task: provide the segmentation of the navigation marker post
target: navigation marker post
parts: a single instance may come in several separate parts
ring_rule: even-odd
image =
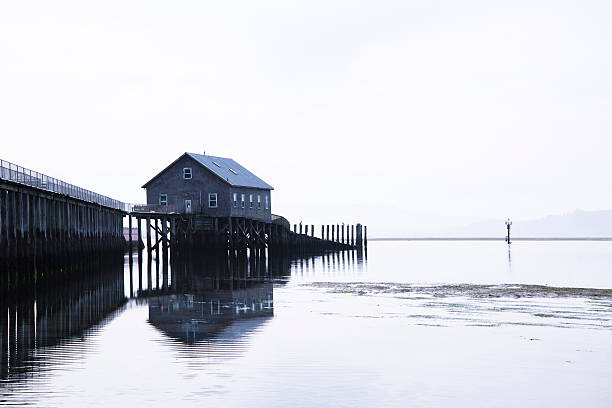
[[[510,231],[512,223],[510,219],[508,218],[505,222],[505,223],[507,230],[507,236],[506,240],[508,244],[511,244],[510,235]]]

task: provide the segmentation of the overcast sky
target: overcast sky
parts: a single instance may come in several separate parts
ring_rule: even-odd
[[[372,235],[406,235],[493,218],[530,219],[580,208],[588,210],[612,208],[612,139],[612,3],[608,1],[327,1],[62,1],[1,1],[0,11],[0,158],[128,202],[145,202],[142,184],[185,151],[231,157],[274,186],[273,212],[304,223],[361,222],[368,225]]]

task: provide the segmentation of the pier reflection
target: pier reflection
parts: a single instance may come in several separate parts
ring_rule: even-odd
[[[36,267],[35,271],[22,267],[16,267],[10,271],[12,275],[23,274],[37,277],[38,284],[23,291],[15,291],[0,300],[0,377],[1,383],[30,376],[34,372],[45,371],[47,357],[42,350],[75,339],[81,339],[88,331],[113,317],[115,312],[125,303],[123,261],[123,253],[106,253],[103,258],[72,258],[70,262],[56,262]],[[78,359],[78,348],[74,348],[74,353],[62,357]]]
[[[158,289],[139,293],[140,297],[148,296],[149,323],[169,337],[186,344],[193,344],[214,338],[223,338],[227,341],[229,337],[238,338],[243,334],[254,330],[273,316],[273,282],[281,282],[289,275],[291,259],[287,256],[271,256],[260,250],[245,252],[232,252],[214,256],[181,255],[172,261],[170,282],[168,286],[158,286]]]
[[[250,347],[252,334],[262,330],[274,315],[274,289],[296,278],[299,269],[313,279],[335,280],[340,275],[359,273],[365,264],[364,255],[359,251],[331,252],[317,255],[275,254],[261,249],[257,251],[235,251],[216,256],[184,253],[171,255],[168,263],[149,256],[109,253],[94,258],[49,259],[36,265],[13,265],[10,270],[1,270],[5,290],[0,298],[0,404],[17,382],[21,384],[63,366],[75,367],[88,355],[95,352],[95,339],[107,323],[121,315],[131,319],[140,313],[146,317],[145,325],[175,351],[177,357],[189,358],[189,366],[224,360],[240,354]],[[15,285],[16,277],[29,284]]]
[[[154,285],[152,289],[138,291],[137,296],[148,300],[149,323],[169,338],[186,345],[200,344],[206,342],[208,351],[215,347],[221,349],[232,341],[239,341],[244,334],[257,330],[258,326],[265,324],[274,314],[274,287],[288,282],[299,269],[300,275],[312,273],[316,270],[318,275],[323,274],[330,277],[339,273],[362,273],[365,263],[364,252],[351,250],[333,252],[317,255],[301,256],[294,254],[269,254],[264,251],[234,252],[224,253],[220,256],[184,255],[173,257],[168,284]],[[156,280],[151,274],[151,268],[146,267],[149,283]],[[197,354],[196,349],[184,349],[189,355]],[[160,274],[153,272],[155,277]]]

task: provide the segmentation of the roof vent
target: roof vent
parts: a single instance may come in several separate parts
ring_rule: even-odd
[[[213,164],[217,166],[217,167],[221,167],[221,166],[218,162],[214,161],[213,160]]]
[[[238,172],[231,168],[229,170],[236,175],[238,175]]]

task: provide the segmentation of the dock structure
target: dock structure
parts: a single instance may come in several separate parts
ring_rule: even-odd
[[[130,225],[134,217],[138,235],[137,246],[146,250],[149,257],[154,252],[167,258],[169,247],[175,254],[184,251],[244,250],[267,249],[279,252],[291,252],[302,253],[333,250],[344,250],[360,248],[366,245],[362,235],[363,228],[361,224],[346,226],[347,230],[350,228],[356,232],[356,238],[343,240],[338,236],[331,239],[325,236],[324,231],[329,230],[330,225],[321,225],[321,237],[316,236],[314,224],[308,231],[303,228],[301,233],[291,230],[289,222],[282,216],[272,215],[270,222],[242,217],[213,217],[201,214],[147,212],[146,205],[134,205],[132,212],[128,214]]]
[[[129,212],[129,206],[121,202],[0,159],[0,259],[18,259],[52,255],[70,255],[82,252],[124,248],[125,243],[123,236],[123,216]]]
[[[268,251],[307,253],[358,248],[367,245],[365,230],[361,225],[338,224],[321,226],[321,234],[317,237],[315,224],[295,224],[292,232],[290,223],[284,217],[272,214],[271,186],[232,159],[186,152],[145,184],[147,203],[140,205],[127,204],[0,159],[0,262],[56,256],[70,256],[107,250],[126,250],[124,234],[124,217],[128,217],[129,232],[127,238],[131,265],[133,245],[146,250],[148,257],[161,254],[164,266],[168,264],[169,249],[176,255],[183,251]],[[137,232],[137,242],[133,242],[132,231],[135,220]],[[137,262],[143,263],[140,255]]]
[[[134,205],[130,217],[135,217],[139,233],[138,243],[149,252],[169,245],[173,250],[222,248],[231,250],[250,249],[292,250],[303,251],[348,249],[362,246],[360,239],[350,239],[350,226],[342,224],[342,235],[337,225],[335,235],[324,237],[324,227],[320,237],[315,237],[315,225],[295,224],[293,230],[285,218],[272,214],[272,201],[271,193],[274,188],[236,161],[229,158],[186,152],[177,158],[142,186],[146,190],[147,204]],[[142,239],[146,231],[146,245]]]

